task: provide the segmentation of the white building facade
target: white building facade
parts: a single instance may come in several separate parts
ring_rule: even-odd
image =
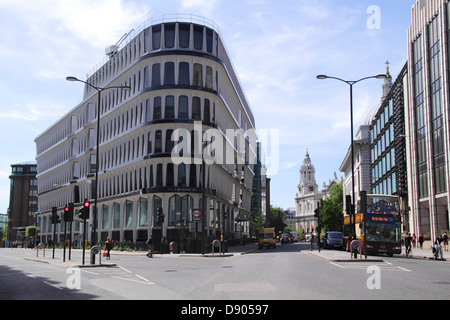
[[[315,169],[310,158],[308,150],[307,149],[303,164],[300,169],[300,180],[295,200],[296,204],[296,229],[299,230],[303,228],[304,232],[307,233],[312,232],[318,223],[318,218],[314,216],[314,210],[318,208],[318,204],[322,198],[322,195],[318,188],[315,177]]]
[[[248,234],[256,144],[254,135],[255,125],[252,111],[245,97],[215,24],[202,18],[200,23],[192,23],[192,16],[177,15],[175,20],[148,23],[136,30],[142,30],[120,48],[108,48],[109,59],[87,78],[82,102],[36,138],[39,192],[41,240],[45,241],[52,237],[53,228],[50,222],[52,207],[57,207],[59,214],[67,204],[74,203],[77,212],[85,199],[92,201],[88,237],[104,241],[108,237],[117,242],[143,243],[151,234],[156,240],[163,236],[168,242],[175,241],[187,248],[199,240],[199,234],[203,231],[206,239],[216,239],[222,236],[230,242]],[[202,208],[202,167],[205,171],[206,216],[204,226],[194,220],[193,210]],[[73,242],[81,240],[83,226],[77,219],[73,231]],[[97,216],[92,207],[95,194],[95,172],[98,164]],[[99,147],[96,143],[98,117],[100,116]],[[99,92],[90,86],[102,88],[100,107],[97,103]],[[163,222],[159,221],[157,213],[161,207],[165,217]],[[108,87],[125,85],[132,88],[128,91]],[[58,225],[58,233],[62,232],[62,225]],[[99,159],[95,159],[98,147]],[[205,162],[202,166],[202,153]]]

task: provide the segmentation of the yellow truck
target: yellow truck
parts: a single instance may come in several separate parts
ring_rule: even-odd
[[[260,249],[264,247],[267,247],[275,249],[276,247],[276,237],[274,228],[262,228],[259,230],[258,239],[258,248]]]

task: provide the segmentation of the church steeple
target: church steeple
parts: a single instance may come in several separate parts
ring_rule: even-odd
[[[309,153],[307,148],[304,160],[300,170],[300,176],[299,191],[303,190],[306,192],[313,192],[317,190],[317,186],[315,178],[315,169],[310,158]]]
[[[390,91],[392,87],[392,77],[389,72],[389,61],[386,61],[386,77],[382,86],[383,93],[382,94],[381,101],[384,101],[385,97],[386,98]]]

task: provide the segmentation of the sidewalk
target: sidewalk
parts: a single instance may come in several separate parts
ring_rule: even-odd
[[[38,256],[36,256],[36,252],[33,248],[30,252],[30,256],[23,258],[26,260],[50,264],[65,267],[79,267],[83,268],[92,267],[107,267],[116,266],[116,263],[111,263],[103,257],[98,256],[102,253],[95,255],[95,264],[90,264],[90,250],[86,250],[85,255],[85,264],[81,264],[81,259],[82,249],[72,249],[72,254],[77,253],[77,259],[68,260],[68,251],[66,251],[66,261],[63,261],[63,249],[55,249],[55,258],[52,258],[52,249],[45,249],[45,257],[43,250],[39,250]],[[248,243],[250,244],[229,247],[227,252],[223,254],[215,253],[206,253],[203,255],[199,253],[179,253],[173,254],[167,253],[161,254],[155,252],[154,257],[202,257],[207,258],[214,257],[218,258],[223,257],[230,257],[238,255],[250,253],[257,250],[257,243]],[[147,252],[145,251],[116,251],[111,251],[111,256],[125,255],[128,256],[146,256]]]
[[[361,260],[358,252],[357,259],[352,258],[351,254],[345,251],[329,250],[321,249],[319,253],[316,246],[313,251],[303,251],[309,253],[320,258],[330,261],[339,262],[359,262],[357,261],[376,262],[374,261],[383,262],[383,256],[376,256],[368,255],[366,260],[363,252]],[[411,259],[434,259],[434,256],[430,247],[428,245],[427,249],[424,244],[423,249],[417,248],[412,248],[412,254]],[[406,258],[405,252],[405,248],[403,246],[401,255],[394,255],[394,257],[399,257]],[[446,258],[450,257],[450,252],[444,251],[443,252],[444,261],[448,260]]]

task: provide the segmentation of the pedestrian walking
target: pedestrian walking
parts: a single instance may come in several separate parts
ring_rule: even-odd
[[[423,233],[420,233],[419,236],[419,243],[420,249],[423,249],[424,238]]]
[[[413,248],[416,248],[416,239],[417,241],[415,233],[413,233],[412,238],[412,244]]]
[[[147,256],[148,258],[152,258],[154,248],[152,236],[151,234],[150,237],[146,242],[148,246],[149,252],[148,250]]]
[[[107,253],[106,259],[109,260],[110,260],[110,250],[111,250],[113,245],[111,240],[108,236],[107,239],[105,243],[105,249]]]
[[[443,236],[442,234],[443,243],[445,251],[448,251],[448,236],[447,232],[444,232]]]

